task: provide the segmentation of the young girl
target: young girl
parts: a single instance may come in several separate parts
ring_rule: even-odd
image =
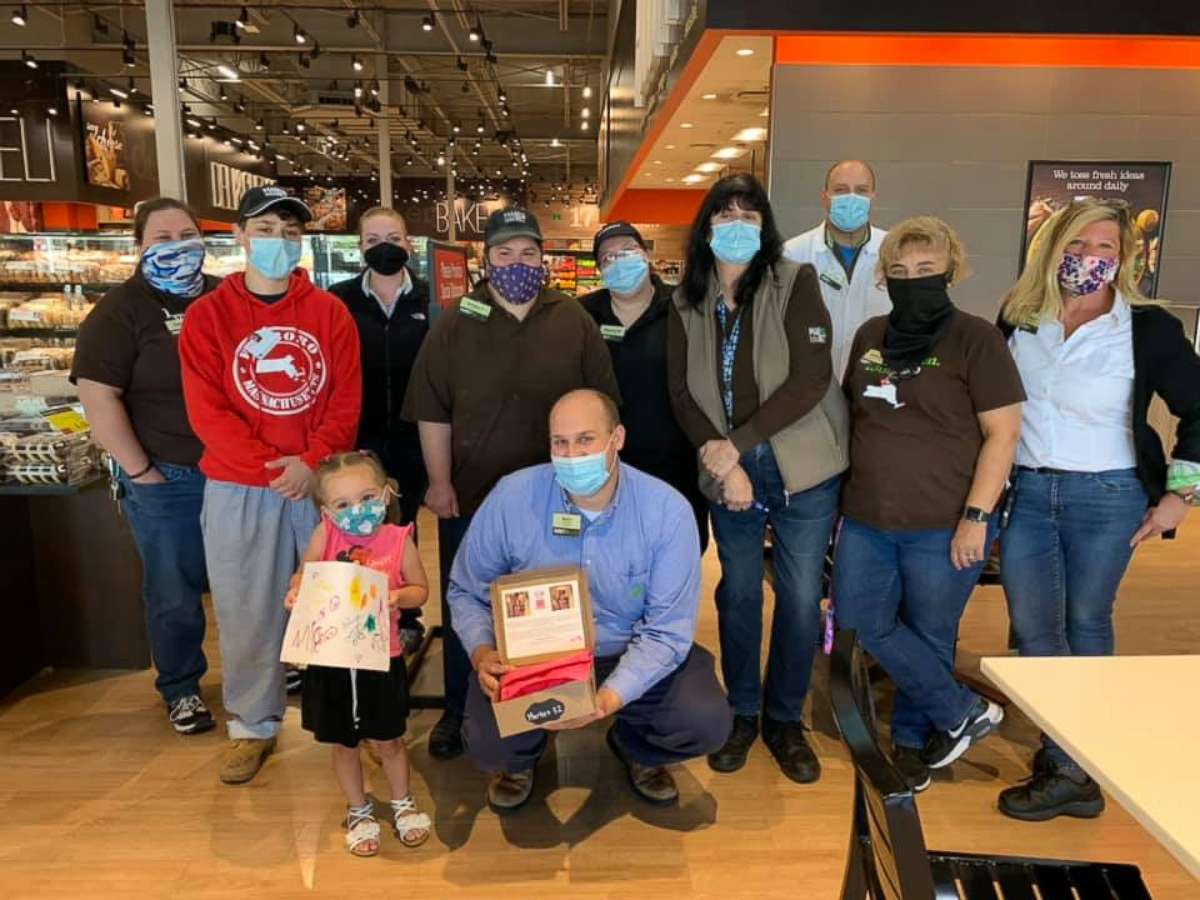
[[[407,676],[399,636],[399,610],[421,606],[427,597],[427,580],[409,527],[384,524],[388,501],[394,492],[376,455],[364,451],[331,455],[317,469],[315,494],[323,516],[300,563],[315,561],[351,561],[389,574],[391,666],[387,672],[308,666],[303,676],[302,727],[313,732],[317,742],[333,744],[333,769],[348,802],[346,842],[352,855],[368,857],[378,853],[380,830],[371,801],[366,796],[358,746],[363,738],[374,743],[391,787],[393,828],[398,839],[407,847],[418,847],[429,838],[431,819],[418,811],[410,792],[408,759],[403,741],[408,710]],[[297,599],[301,572],[295,573],[284,604],[291,610]]]

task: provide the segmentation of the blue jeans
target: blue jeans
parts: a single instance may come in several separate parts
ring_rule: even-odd
[[[183,697],[199,692],[199,681],[208,669],[202,646],[205,633],[205,616],[200,597],[207,588],[204,546],[200,523],[205,479],[197,468],[158,462],[156,466],[167,480],[165,484],[137,485],[122,473],[125,495],[122,506],[143,564],[143,589],[144,612],[153,661],[158,673],[155,686],[168,705]]]
[[[787,495],[770,444],[764,443],[742,454],[741,463],[753,485],[755,506],[739,513],[717,504],[711,504],[712,525],[723,575],[716,592],[722,671],[729,702],[736,715],[755,716],[763,708],[767,716],[779,722],[800,722],[820,632],[820,607],[824,561],[838,506],[840,475],[799,493]],[[772,527],[775,605],[764,695],[760,671],[764,567],[763,548],[766,524]]]
[[[954,729],[969,714],[979,698],[954,678],[953,668],[959,623],[967,602],[980,577],[984,562],[960,571],[953,567],[949,554],[954,529],[901,531],[877,529],[845,518],[838,538],[834,561],[832,594],[839,626],[855,629],[860,643],[878,661],[896,685],[891,731],[894,745],[922,749],[933,732]],[[996,532],[995,525],[989,525],[984,556]]]
[[[1021,656],[1106,656],[1114,654],[1113,612],[1117,590],[1133,554],[1129,542],[1145,515],[1149,499],[1134,470],[1113,470],[1094,473],[1040,474],[1021,468],[1015,482],[1015,497],[1009,523],[1001,539],[1001,576],[1017,646]],[[1042,740],[1051,760],[1068,769],[1076,764],[1045,734]]]

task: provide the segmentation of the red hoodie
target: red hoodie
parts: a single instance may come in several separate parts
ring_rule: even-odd
[[[271,305],[260,301],[246,289],[244,273],[227,277],[216,290],[192,304],[186,314],[179,346],[188,419],[205,448],[199,466],[209,478],[263,488],[281,473],[265,464],[284,456],[299,456],[312,469],[327,455],[352,449],[358,428],[361,400],[360,352],[356,326],[343,302],[314,286],[303,269],[293,271],[286,296]]]

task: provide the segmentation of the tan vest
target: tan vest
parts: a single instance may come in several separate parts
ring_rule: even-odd
[[[788,494],[804,491],[849,468],[849,413],[838,379],[834,376],[818,405],[771,437],[769,441]],[[753,331],[754,369],[760,403],[764,402],[788,379],[790,355],[784,323],[787,306],[800,266],[782,259],[775,267],[775,277],[766,276],[754,300]],[[697,309],[688,303],[681,287],[672,296],[687,338],[687,384],[692,397],[721,435],[729,434],[716,366],[718,337],[715,311],[721,289],[714,272],[703,304]],[[828,344],[813,346],[813,352],[831,352]]]

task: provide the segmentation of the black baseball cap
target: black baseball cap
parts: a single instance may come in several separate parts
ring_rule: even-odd
[[[527,237],[542,245],[543,241],[541,230],[536,218],[526,210],[516,207],[510,207],[495,211],[488,218],[485,228],[485,248],[490,248],[513,238]]]
[[[289,193],[286,189],[276,186],[254,187],[244,193],[240,202],[238,212],[239,222],[261,215],[274,208],[283,208],[297,216],[303,224],[313,220],[313,214],[307,205],[297,197]]]
[[[616,237],[631,237],[645,250],[646,243],[638,230],[631,223],[624,221],[617,221],[603,226],[596,234],[593,241],[593,256],[598,262],[599,256],[599,248],[604,241]]]

